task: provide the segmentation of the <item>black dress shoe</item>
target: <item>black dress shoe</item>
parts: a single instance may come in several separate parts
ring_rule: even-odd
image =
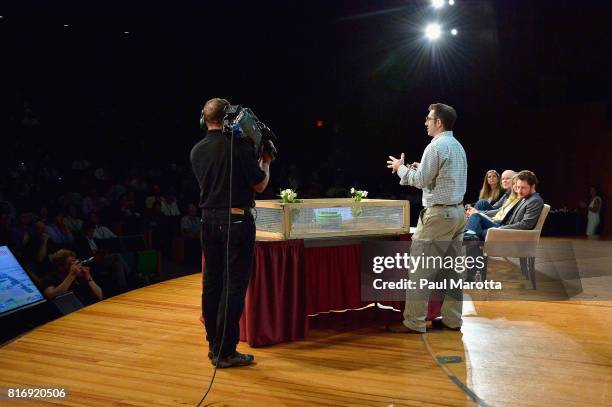
[[[436,318],[431,321],[432,323],[432,327],[436,329],[446,329],[454,331],[460,331],[462,327],[452,328],[448,326],[444,323],[442,318]]]
[[[422,334],[426,332],[421,332],[407,327],[402,323],[398,323],[394,324],[391,324],[387,325],[386,329],[391,332],[398,333],[399,333]]]
[[[463,241],[480,241],[480,237],[478,235],[471,233],[464,233]]]
[[[243,354],[236,351],[235,353],[227,357],[216,360],[214,358],[211,362],[219,368],[223,368],[236,367],[246,366],[250,365],[254,363],[254,356],[249,354]]]

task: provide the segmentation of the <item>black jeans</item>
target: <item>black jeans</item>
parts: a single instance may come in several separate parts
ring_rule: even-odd
[[[202,233],[201,232],[203,254],[205,259],[205,267],[203,279],[202,305],[206,331],[206,338],[209,343],[209,348],[214,354],[222,358],[233,354],[239,341],[239,323],[244,307],[245,297],[253,264],[253,259],[255,236],[255,224],[253,218],[250,214],[242,215],[232,215],[230,229],[228,275],[224,274],[228,251],[227,239],[228,223],[227,214],[203,214]],[[225,336],[222,344],[224,320],[226,321]]]

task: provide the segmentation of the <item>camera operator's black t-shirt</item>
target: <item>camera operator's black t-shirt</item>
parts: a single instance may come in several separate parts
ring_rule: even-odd
[[[233,146],[233,165],[232,198],[231,207],[229,201],[230,159],[230,139],[219,130],[207,132],[206,137],[194,146],[190,154],[193,171],[198,181],[201,190],[199,207],[203,209],[224,208],[246,208],[254,206],[254,192],[253,187],[265,179],[265,173],[260,167],[256,159],[253,145],[247,141],[234,139]]]

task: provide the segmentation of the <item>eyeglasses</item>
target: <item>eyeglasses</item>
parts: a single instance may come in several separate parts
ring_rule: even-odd
[[[425,121],[435,120],[434,121],[438,119],[436,118],[426,116],[425,119]]]

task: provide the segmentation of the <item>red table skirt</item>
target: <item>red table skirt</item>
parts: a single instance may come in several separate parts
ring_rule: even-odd
[[[361,244],[340,246],[304,248],[304,240],[289,240],[280,242],[257,241],[255,245],[254,267],[245,301],[245,308],[240,324],[240,340],[248,342],[250,346],[262,346],[300,339],[308,336],[309,320],[318,328],[328,322],[331,327],[335,326],[334,319],[341,319],[344,326],[352,318],[363,320],[363,311],[353,311],[340,314],[332,311],[353,310],[366,307],[371,303],[360,301],[360,276]],[[365,320],[382,322],[401,321],[401,312],[370,307],[366,309],[369,316]],[[430,303],[429,318],[439,315],[440,303]],[[394,308],[403,311],[403,303],[392,303]]]
[[[240,324],[240,339],[247,342],[252,346],[263,346],[303,338],[307,335],[308,327],[306,295],[306,276],[304,262],[304,247],[303,240],[289,240],[277,242],[256,242],[255,247],[254,266],[245,300],[245,308]]]

